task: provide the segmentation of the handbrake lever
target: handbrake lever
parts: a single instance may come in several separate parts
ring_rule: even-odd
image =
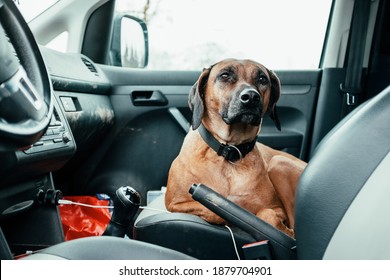
[[[259,236],[258,227],[262,226],[261,224],[266,222],[261,220],[256,216],[252,213],[242,208],[236,204],[221,195],[210,188],[202,184],[193,184],[189,191],[193,199],[199,202],[209,209],[222,218],[226,221],[240,228],[254,237],[258,239],[264,238],[264,235]]]
[[[194,200],[196,200],[229,223],[239,228],[248,233],[258,240],[268,240],[275,246],[284,248],[288,253],[286,254],[295,254],[292,249],[295,245],[295,240],[275,228],[271,225],[262,220],[252,213],[244,209],[203,184],[194,184],[190,187],[189,192]],[[295,258],[293,256],[287,258]]]

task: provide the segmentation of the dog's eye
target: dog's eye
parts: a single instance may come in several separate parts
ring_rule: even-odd
[[[268,79],[264,76],[260,76],[259,79],[259,83],[262,85],[267,85],[268,83]]]
[[[225,72],[221,74],[220,73],[220,78],[225,79],[223,80],[228,80],[230,77],[230,73],[226,72]]]

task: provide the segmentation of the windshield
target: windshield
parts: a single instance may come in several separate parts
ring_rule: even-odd
[[[27,23],[28,22],[29,22],[37,16],[44,12],[44,11],[58,2],[60,0],[40,0],[36,1],[32,0],[14,0],[15,3],[24,17]]]

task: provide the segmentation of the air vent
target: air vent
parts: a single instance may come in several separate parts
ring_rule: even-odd
[[[92,62],[86,58],[82,57],[81,59],[83,62],[87,67],[90,71],[91,72],[95,74],[97,76],[99,76],[98,72],[96,68]]]

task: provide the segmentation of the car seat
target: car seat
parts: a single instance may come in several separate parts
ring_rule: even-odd
[[[268,240],[267,245],[272,259],[390,259],[390,244],[387,239],[390,228],[390,205],[387,200],[390,194],[390,85],[378,95],[358,107],[334,128],[321,142],[300,179],[296,194],[295,213],[296,217],[295,240],[280,232],[259,219],[255,223],[259,233],[255,236],[238,228],[233,224],[229,228],[210,224],[195,216],[183,213],[160,213],[166,211],[162,196],[151,203],[150,208],[156,208],[160,210],[144,209],[135,222],[133,235],[135,239],[167,247],[201,259],[227,259],[246,256],[242,245],[251,244],[261,239]]]

